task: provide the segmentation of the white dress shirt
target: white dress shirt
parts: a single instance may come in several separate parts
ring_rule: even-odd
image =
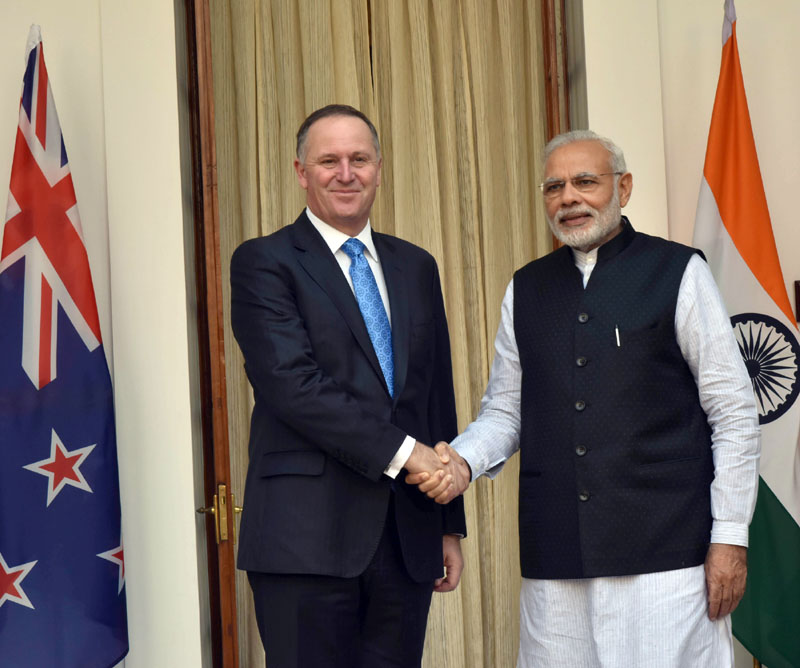
[[[307,207],[305,212],[313,226],[318,231],[336,259],[352,291],[353,289],[352,279],[349,272],[351,259],[340,247],[351,237],[321,220]],[[355,238],[362,242],[365,246],[364,255],[374,276],[391,327],[391,311],[386,284],[379,257],[375,247],[371,231],[369,219],[365,226]],[[384,471],[387,476],[395,478],[410,456],[417,439],[407,435],[397,452]]]

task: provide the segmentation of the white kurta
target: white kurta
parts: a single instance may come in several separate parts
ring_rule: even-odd
[[[521,596],[521,629],[519,666],[577,667],[590,666],[696,667],[733,665],[730,617],[712,623],[708,618],[703,565],[692,568],[643,575],[575,580],[523,580]],[[754,508],[758,482],[759,428],[751,384],[736,343],[726,311],[707,264],[697,255],[688,262],[679,290],[675,318],[676,340],[697,384],[700,402],[711,426],[715,478],[711,486],[712,542],[747,545],[748,529]],[[507,459],[519,449],[521,371],[513,321],[513,279],[504,297],[491,374],[478,417],[451,445],[470,463],[474,478],[484,474],[494,478]],[[597,260],[597,249],[585,254],[574,250],[575,264],[582,271],[585,287]]]

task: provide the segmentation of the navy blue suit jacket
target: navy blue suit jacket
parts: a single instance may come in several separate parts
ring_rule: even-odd
[[[372,233],[386,281],[391,310],[396,388],[391,398],[355,298],[333,254],[303,212],[294,223],[268,236],[243,242],[231,260],[232,324],[255,396],[249,445],[250,462],[247,476],[238,557],[238,568],[258,572],[312,574],[353,577],[365,570],[379,542],[392,492],[403,556],[410,575],[417,581],[431,580],[442,575],[442,534],[466,532],[461,498],[441,507],[404,482],[402,471],[393,484],[383,472],[408,434],[427,445],[453,438],[457,432],[448,331],[436,262],[428,252],[394,237]]]

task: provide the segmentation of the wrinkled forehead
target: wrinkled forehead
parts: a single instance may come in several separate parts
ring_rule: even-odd
[[[546,160],[544,179],[568,179],[580,174],[601,174],[611,171],[611,163],[612,157],[609,151],[599,142],[586,140],[572,142],[556,148]]]

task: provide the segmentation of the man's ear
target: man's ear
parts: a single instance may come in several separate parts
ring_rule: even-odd
[[[305,172],[305,166],[298,160],[300,159],[295,158],[294,163],[294,168],[296,172],[298,180],[300,184],[303,189],[307,189],[308,184]]]
[[[625,207],[630,198],[632,190],[632,173],[627,172],[621,176],[618,185],[620,207]]]

